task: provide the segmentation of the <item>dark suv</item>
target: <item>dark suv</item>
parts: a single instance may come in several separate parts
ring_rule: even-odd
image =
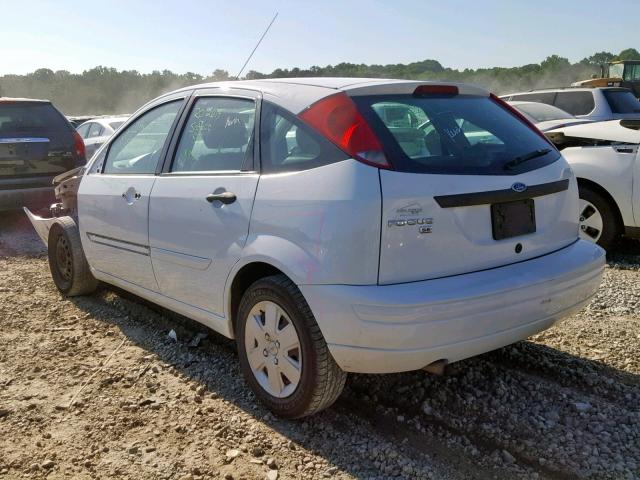
[[[0,210],[16,209],[23,206],[38,207],[46,206],[54,200],[52,181],[53,177],[74,168],[85,164],[85,149],[83,141],[67,120],[49,101],[43,100],[8,98],[0,98]]]

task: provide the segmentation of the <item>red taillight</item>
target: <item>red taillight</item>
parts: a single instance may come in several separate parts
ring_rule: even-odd
[[[86,151],[84,142],[82,138],[77,131],[74,130],[73,134],[74,138],[74,150],[77,158],[78,164],[86,164]]]
[[[556,149],[555,145],[528,119],[520,112],[515,108],[502,99],[491,93],[490,96],[491,100],[492,100],[515,116],[537,134],[541,137],[555,149]]]
[[[338,93],[325,98],[313,104],[299,115],[301,119],[355,159],[380,168],[390,169],[391,167],[385,155],[381,145],[371,128],[359,112],[353,101],[344,93]]]
[[[457,86],[445,85],[420,85],[414,90],[413,94],[414,96],[433,95],[459,95],[459,90]]]

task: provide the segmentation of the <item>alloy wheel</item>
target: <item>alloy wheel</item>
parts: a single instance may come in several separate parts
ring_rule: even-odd
[[[581,198],[580,201],[580,214],[579,219],[580,229],[579,233],[581,238],[595,243],[599,240],[602,234],[604,224],[602,215],[598,209],[590,202]]]

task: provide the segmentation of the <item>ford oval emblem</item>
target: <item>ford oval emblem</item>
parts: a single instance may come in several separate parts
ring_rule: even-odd
[[[512,190],[519,193],[524,192],[527,188],[527,186],[523,183],[519,182],[515,182],[511,187]]]

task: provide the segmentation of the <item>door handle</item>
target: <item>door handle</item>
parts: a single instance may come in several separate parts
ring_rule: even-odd
[[[235,202],[237,198],[235,194],[231,192],[226,191],[219,193],[212,193],[206,196],[206,200],[210,203],[217,201],[221,201],[220,202],[227,205]]]
[[[131,202],[131,203],[135,200],[139,200],[141,197],[141,193],[136,191],[132,189],[129,189],[121,195],[123,199],[125,199],[128,203]]]

